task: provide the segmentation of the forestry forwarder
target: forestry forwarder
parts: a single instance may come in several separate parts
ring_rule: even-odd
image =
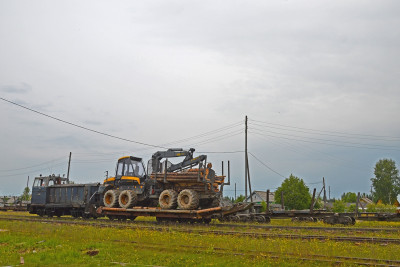
[[[219,201],[222,195],[225,176],[216,176],[211,164],[206,162],[207,156],[203,155],[193,158],[193,152],[196,150],[192,148],[187,151],[180,149],[171,149],[154,153],[148,163],[147,174],[141,158],[130,156],[120,158],[117,164],[115,177],[107,178],[99,189],[99,193],[103,195],[104,206],[109,207],[119,207],[128,209],[135,206],[150,207],[155,207],[159,205],[162,209],[176,209],[189,210],[201,208],[207,208],[219,206]],[[181,163],[173,164],[167,159],[173,157],[185,157]],[[195,165],[199,167],[194,169]]]

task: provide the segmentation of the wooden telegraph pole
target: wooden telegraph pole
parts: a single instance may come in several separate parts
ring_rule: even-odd
[[[67,176],[67,180],[69,184],[69,178],[70,170],[70,166],[71,160],[72,152],[70,152],[69,157],[68,167]]]
[[[248,166],[247,161],[248,163],[247,145],[247,131],[248,127],[247,125],[248,119],[246,114],[245,119],[245,201],[247,201],[247,185],[248,173],[248,169],[247,171]]]

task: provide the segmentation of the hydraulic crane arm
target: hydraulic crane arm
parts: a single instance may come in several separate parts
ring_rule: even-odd
[[[180,157],[185,156],[184,160],[182,162],[175,164],[173,164],[167,168],[167,172],[171,172],[190,166],[196,165],[205,160],[206,160],[207,156],[205,155],[201,155],[195,158],[193,158],[193,153],[195,150],[194,148],[190,148],[187,152],[181,148],[172,148],[174,149],[169,149],[166,151],[159,151],[153,154],[152,157],[152,170],[155,172],[159,172],[161,168],[161,159],[165,158]]]

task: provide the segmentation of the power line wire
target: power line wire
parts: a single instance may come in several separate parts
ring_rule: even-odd
[[[61,159],[65,160],[68,158],[66,157],[61,157],[63,158],[58,158],[53,160],[44,162],[39,164],[26,167],[22,168],[12,169],[0,170],[0,172],[9,172],[21,170],[28,169],[36,167],[50,163],[51,163],[55,164],[54,163],[61,160]]]
[[[175,141],[169,143],[163,144],[163,146],[167,146],[172,144],[184,142],[189,140],[199,138],[204,137],[208,135],[210,135],[223,131],[239,126],[242,122],[239,122],[232,124],[218,129],[201,134],[187,138]]]
[[[199,153],[216,154],[230,154],[239,153],[243,153],[246,151],[210,151],[206,152],[200,151],[202,152],[197,152]]]
[[[278,132],[270,131],[257,128],[250,128],[261,132],[276,134],[292,137],[296,137],[309,139],[314,140],[323,141],[327,142],[338,143],[338,141],[334,140],[317,138],[305,136],[302,136],[290,134]],[[341,143],[355,145],[367,146],[371,146],[379,148],[393,150],[392,148],[387,146],[381,145],[371,144],[359,143],[355,142],[339,141]]]
[[[132,140],[120,137],[102,132],[85,127],[80,125],[63,120],[58,118],[38,111],[24,106],[14,102],[1,97],[0,96],[0,100],[2,100],[9,103],[38,114],[52,119],[66,124],[92,132],[109,137],[120,140],[129,142],[146,146],[147,146],[166,149],[168,148],[156,145],[146,143]]]
[[[266,128],[278,129],[279,130],[297,132],[299,133],[314,134],[320,135],[337,137],[342,138],[356,139],[371,140],[379,141],[392,142],[399,142],[400,140],[393,137],[390,137],[393,139],[388,139],[377,137],[354,136],[347,135],[341,134],[333,134],[321,132],[317,130],[309,130],[311,131],[292,129],[287,129],[282,127],[278,127],[266,125],[259,124],[257,123],[249,122],[250,125],[253,125]]]
[[[49,167],[38,169],[32,171],[21,173],[16,174],[12,174],[0,175],[0,177],[10,177],[23,175],[30,174],[34,172],[38,172],[54,168],[54,167],[58,167],[66,164],[62,163],[59,163],[54,165],[53,165]]]
[[[311,143],[328,145],[335,146],[348,147],[366,149],[372,149],[377,150],[379,149],[384,150],[388,150],[399,151],[400,149],[389,148],[375,147],[367,147],[361,146],[347,145],[337,144],[320,142],[304,140],[292,138],[290,138],[279,136],[265,134],[249,131],[251,133],[256,134],[262,136],[267,136],[276,138],[280,138],[284,139],[297,141]]]
[[[201,142],[196,143],[188,145],[189,146],[195,146],[202,145],[213,142],[223,140],[221,139],[226,139],[230,137],[236,136],[242,134],[243,131],[241,130],[237,131],[234,131],[236,132],[226,134],[216,137],[201,141]]]
[[[249,152],[248,153],[252,156],[259,162],[264,166],[273,172],[284,178],[286,178],[286,177],[273,169],[265,163],[263,162],[254,155],[253,153]]]
[[[351,159],[344,159],[335,157],[325,152],[320,151],[312,148],[311,147],[295,145],[284,141],[282,140],[276,141],[278,140],[272,140],[268,138],[268,139],[263,136],[256,135],[255,137],[263,140],[266,141],[273,143],[281,148],[283,146],[280,144],[283,144],[287,146],[287,147],[291,152],[304,154],[307,155],[311,155],[310,152],[306,153],[304,152],[304,148],[308,149],[327,156],[336,161],[336,164],[342,164],[339,166],[343,166],[342,163],[337,162],[339,161],[345,163],[344,166],[353,170],[355,169],[356,170],[362,173],[364,173],[364,171],[358,168],[360,167],[359,162],[357,162]],[[357,164],[357,168],[353,168],[356,166]],[[350,164],[352,162],[355,164]],[[277,136],[276,139],[278,139]],[[298,149],[295,148],[300,148]]]
[[[349,133],[337,131],[331,131],[312,129],[308,128],[298,127],[286,125],[279,124],[268,122],[256,120],[250,120],[249,118],[249,121],[252,121],[260,123],[275,125],[290,128],[297,129],[314,131],[319,132],[332,133],[336,133],[345,135],[362,136],[372,137],[381,138],[391,138],[395,139],[400,140],[400,137],[389,136],[377,135],[372,135],[356,133]]]
[[[174,141],[168,143],[162,144],[159,146],[165,147],[170,145],[187,141],[193,139],[200,138],[215,134],[219,132],[228,130],[239,126],[242,122],[238,122],[210,131],[194,136],[187,138]],[[83,153],[76,153],[74,154],[87,155],[94,155],[98,156],[98,154],[108,155],[113,154],[125,154],[131,152],[129,151],[118,151],[116,152],[104,153],[100,152],[96,153],[97,152]],[[208,141],[212,140],[214,138],[219,138],[223,136],[218,136],[206,140],[200,141],[197,143],[189,145],[183,145],[186,146],[192,146],[198,144],[202,144],[209,143]],[[148,148],[144,149],[141,149],[135,150],[135,154],[137,152],[141,152],[149,150]],[[227,133],[224,135],[229,135],[233,133],[235,133],[239,130],[235,130],[234,132]]]

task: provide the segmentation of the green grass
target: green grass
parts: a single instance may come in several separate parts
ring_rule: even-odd
[[[167,266],[257,266],[280,265],[287,266],[309,265],[320,266],[322,262],[299,261],[294,258],[307,257],[312,254],[332,256],[342,256],[399,260],[398,252],[400,245],[394,244],[381,244],[304,240],[274,239],[263,239],[238,236],[221,236],[209,234],[191,234],[175,232],[174,228],[179,227],[191,229],[191,225],[182,225],[166,227],[170,231],[162,231],[135,229],[100,228],[93,226],[77,226],[31,222],[6,221],[0,219],[0,266],[11,265],[18,265],[22,256],[26,266],[82,265],[91,266],[106,266],[111,265],[144,266],[148,265]],[[396,227],[400,226],[384,222],[376,222],[372,227]],[[273,220],[272,224],[297,225],[286,220]],[[87,254],[91,251],[99,252],[94,257]],[[301,230],[292,233],[297,234],[304,234],[308,232]],[[279,256],[278,260],[271,256]],[[380,238],[381,233],[375,235]],[[333,235],[337,233],[328,233]]]

